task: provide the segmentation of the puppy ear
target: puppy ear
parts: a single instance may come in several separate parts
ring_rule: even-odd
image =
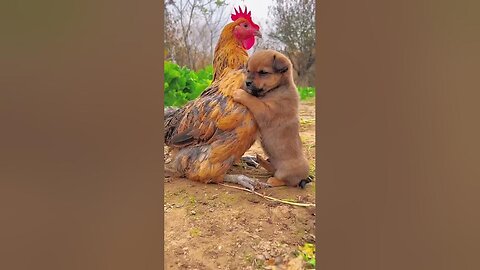
[[[288,59],[285,57],[276,57],[275,53],[273,56],[273,61],[272,66],[275,72],[279,73],[283,73],[287,71],[289,66]]]

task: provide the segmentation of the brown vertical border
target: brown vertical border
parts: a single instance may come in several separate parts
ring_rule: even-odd
[[[479,124],[480,18],[478,14],[480,2],[476,1],[318,1],[317,16],[318,55],[317,134],[317,261],[318,269],[392,270],[417,269],[480,269],[480,232],[480,195]]]
[[[164,236],[164,207],[163,209],[164,201],[164,156],[165,156],[164,149],[164,126],[162,123],[160,126],[161,134],[162,156],[162,161],[160,170],[161,172],[161,220],[161,224],[160,228],[161,232],[161,247],[160,251],[161,257],[162,269],[166,268],[165,260],[164,255],[165,241]],[[165,7],[164,0],[161,1],[160,15],[161,23],[160,33],[162,41],[159,47],[162,53],[161,60],[162,58],[161,67],[160,66],[161,72],[160,76],[161,80],[160,91],[161,112],[161,116],[160,120],[163,124],[164,114],[164,59],[165,55],[164,42],[164,17],[164,11]]]
[[[319,125],[319,113],[320,115],[319,106],[321,106],[320,98],[321,84],[321,80],[319,75],[320,69],[320,65],[321,57],[320,59],[321,48],[320,25],[321,7],[322,5],[320,0],[316,0],[316,10],[315,14],[316,30],[316,43],[315,47],[316,53],[316,64],[315,62],[316,78],[315,111],[315,149],[316,153],[315,168],[315,201],[317,206],[315,213],[315,235],[316,239],[315,243],[316,251],[316,268],[321,267],[321,260],[322,256],[319,254],[320,248],[319,242],[321,238],[321,235],[319,229],[323,221],[320,218],[320,213],[318,205],[319,203],[319,196],[322,183],[320,171],[321,162],[319,160],[319,156],[320,152],[319,147],[319,140],[321,136],[321,129]]]
[[[162,88],[163,64],[163,1],[90,0],[82,1],[47,1],[2,2],[0,10],[0,216],[0,269],[162,269],[163,261],[163,151],[161,126],[163,111]]]

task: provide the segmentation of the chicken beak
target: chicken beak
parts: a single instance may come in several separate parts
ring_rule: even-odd
[[[262,38],[262,33],[261,35],[260,30],[259,32],[258,30],[254,32],[254,36],[257,36],[258,38]]]

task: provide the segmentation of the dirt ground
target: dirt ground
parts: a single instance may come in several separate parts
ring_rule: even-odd
[[[308,243],[315,244],[315,207],[301,207],[268,200],[252,193],[214,184],[203,184],[179,178],[165,178],[164,207],[165,269],[313,269],[302,257],[298,249]],[[312,176],[315,172],[315,116],[314,99],[301,103],[300,112],[301,130],[300,134],[304,145],[304,150],[311,163]],[[315,181],[308,184],[305,189],[286,187],[282,187],[259,190],[260,193],[283,200],[307,203],[315,203]],[[239,165],[232,167],[232,173],[239,173],[265,181],[269,176],[265,170]],[[259,145],[255,143],[245,155],[264,154]]]

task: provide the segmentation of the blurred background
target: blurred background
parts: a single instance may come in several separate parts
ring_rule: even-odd
[[[260,49],[275,49],[287,55],[293,63],[295,81],[298,87],[302,100],[309,99],[315,96],[314,80],[315,71],[315,0],[243,0],[232,1],[210,0],[165,0],[165,7],[165,106],[180,106],[195,98],[211,83],[213,54],[218,39],[224,26],[231,21],[230,16],[234,11],[234,7],[245,7],[252,12],[252,20],[259,25],[263,38],[257,41],[254,47],[249,50],[250,55],[253,51]]]

